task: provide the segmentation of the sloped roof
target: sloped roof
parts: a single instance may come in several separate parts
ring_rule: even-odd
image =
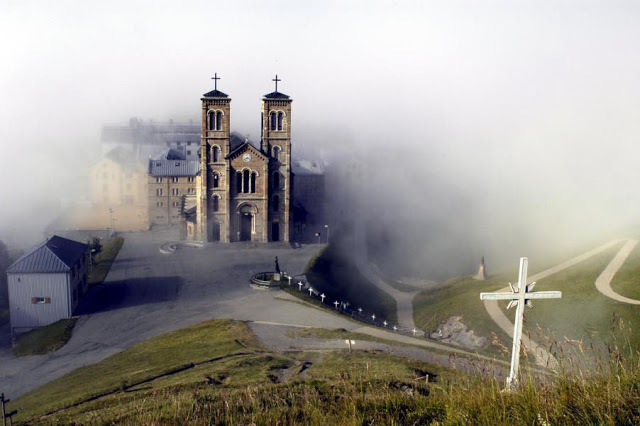
[[[288,99],[291,98],[287,95],[280,92],[275,91],[265,95],[264,96],[265,99]]]
[[[88,245],[54,235],[53,237],[37,246],[22,256],[7,269],[7,273],[40,273],[65,272],[69,271],[84,254],[88,248]]]
[[[200,170],[200,162],[197,160],[182,160],[160,159],[149,159],[149,169],[148,171],[149,175],[158,177],[163,176],[196,176]]]
[[[228,96],[228,95],[216,89],[204,94],[203,96],[206,97],[216,97],[227,98]]]

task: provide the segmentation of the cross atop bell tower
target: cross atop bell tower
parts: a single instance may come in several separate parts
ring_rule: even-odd
[[[218,80],[222,79],[218,77],[216,72],[214,75],[214,77],[210,78],[214,80],[214,90],[217,90],[217,80]],[[276,85],[276,89],[277,91],[277,87]],[[276,77],[277,79],[277,76]]]
[[[277,74],[276,74],[274,79],[271,80],[275,82],[275,93],[279,92],[278,91],[278,82],[282,80],[278,78]]]

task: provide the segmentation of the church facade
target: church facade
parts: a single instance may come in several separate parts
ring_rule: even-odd
[[[260,145],[256,146],[232,133],[230,128],[231,100],[227,94],[217,90],[217,78],[215,89],[203,95],[201,99],[201,134],[199,175],[197,179],[196,202],[194,207],[185,212],[187,238],[207,242],[228,242],[245,241],[262,242],[291,241],[293,178],[291,167],[291,119],[292,101],[288,95],[278,92],[276,75],[276,90],[262,97],[261,132]]]

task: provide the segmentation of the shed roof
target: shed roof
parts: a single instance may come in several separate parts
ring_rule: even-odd
[[[88,245],[54,235],[46,241],[40,244],[22,256],[7,269],[7,273],[37,273],[60,272],[66,272],[70,270],[84,254],[88,248]]]

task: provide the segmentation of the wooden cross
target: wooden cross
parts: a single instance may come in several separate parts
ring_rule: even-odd
[[[273,78],[272,81],[275,81],[275,92],[279,91],[278,90],[278,82],[282,80],[280,79],[278,79],[277,73],[274,80]]]
[[[218,77],[217,76],[217,72],[216,74],[215,72],[214,77],[210,78],[214,80],[214,90],[217,90],[217,80],[222,79]]]
[[[518,282],[515,286],[510,283],[511,293],[480,293],[480,300],[510,300],[507,309],[516,306],[512,352],[512,357],[509,377],[507,379],[507,387],[516,387],[518,380],[519,361],[524,311],[524,306],[532,307],[531,299],[553,299],[562,297],[561,291],[549,291],[531,292],[536,283],[527,284],[527,275],[528,259],[523,256],[520,260],[519,278]]]

